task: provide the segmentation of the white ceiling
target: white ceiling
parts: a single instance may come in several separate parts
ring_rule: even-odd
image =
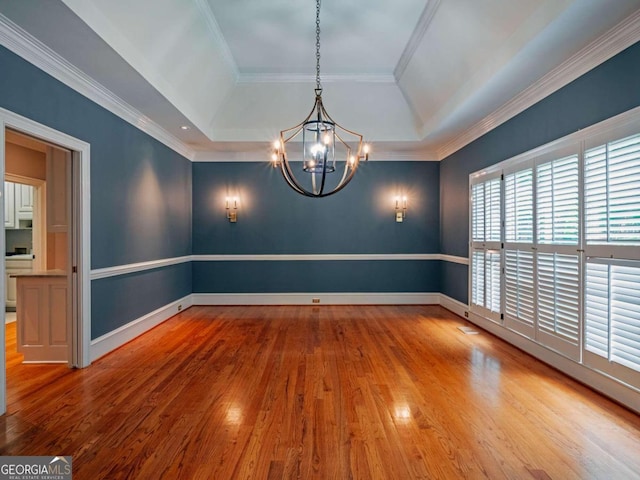
[[[640,19],[640,0],[367,0],[323,0],[321,12],[321,62],[324,103],[332,117],[346,127],[360,132],[390,159],[413,155],[425,159],[440,158],[473,137],[479,126],[506,119],[528,105],[522,98],[540,84],[591,49],[619,23]],[[312,109],[315,78],[315,1],[291,0],[0,0],[1,20],[27,32],[134,109],[185,144],[201,159],[252,157],[257,159],[280,130],[295,125]],[[621,48],[640,39],[627,37]]]

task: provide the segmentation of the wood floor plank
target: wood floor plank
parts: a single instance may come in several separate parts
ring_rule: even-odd
[[[450,479],[640,479],[640,417],[610,401],[489,334],[464,335],[457,329],[466,322],[438,306],[276,306],[272,307],[192,307],[81,371],[59,366],[24,365],[15,348],[15,326],[7,326],[8,413],[0,418],[0,455],[72,455],[75,479]]]

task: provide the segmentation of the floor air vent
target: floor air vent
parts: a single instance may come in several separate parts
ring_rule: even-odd
[[[456,327],[465,334],[468,335],[474,335],[479,333],[479,332],[470,327],[466,326],[459,326],[461,327]]]

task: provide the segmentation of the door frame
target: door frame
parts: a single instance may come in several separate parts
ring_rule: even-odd
[[[0,177],[5,178],[5,129],[9,128],[55,145],[71,150],[73,178],[71,183],[73,203],[72,208],[73,216],[71,236],[74,247],[72,255],[76,272],[70,275],[70,285],[72,293],[72,302],[71,306],[72,320],[71,338],[72,342],[70,367],[84,368],[90,365],[91,318],[90,239],[90,144],[5,109],[0,108]],[[4,414],[6,410],[6,349],[5,328],[0,330],[0,343],[2,350],[0,357],[0,414]],[[5,262],[0,262],[0,293],[5,290]],[[6,249],[4,234],[0,236],[0,252]],[[0,295],[0,312],[6,309],[4,295]],[[4,225],[4,208],[0,208],[0,220]],[[2,190],[2,202],[4,202],[4,191]]]

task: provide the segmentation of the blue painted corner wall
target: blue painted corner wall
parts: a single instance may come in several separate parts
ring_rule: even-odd
[[[6,49],[0,46],[0,107],[6,109],[89,143],[91,147],[91,265],[94,269],[191,254],[191,162],[141,131],[73,90]],[[167,272],[96,280],[92,281],[92,338],[124,325],[146,313],[171,302],[191,292],[191,276],[178,268]],[[138,295],[148,288],[151,276],[156,294]]]
[[[604,120],[640,105],[640,43],[637,43],[486,134],[443,160],[440,169],[441,215],[440,220],[442,253],[462,257],[468,257],[468,227],[469,223],[468,180],[470,174]],[[446,262],[443,266],[443,293],[464,303],[468,303],[467,274],[462,274],[460,265]],[[463,276],[465,281],[463,286],[461,281]]]

